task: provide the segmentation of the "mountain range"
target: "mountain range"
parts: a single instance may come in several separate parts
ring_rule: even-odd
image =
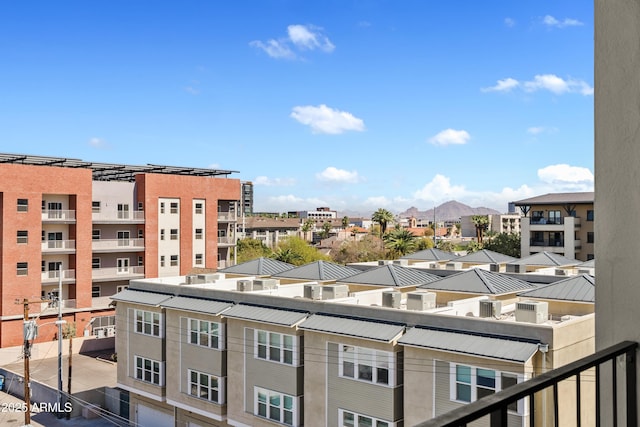
[[[476,215],[485,215],[500,214],[500,212],[494,209],[483,207],[474,207],[452,200],[435,207],[435,215],[437,221],[452,220],[459,220],[461,216]],[[433,220],[434,216],[434,208],[422,211],[415,207],[411,207],[405,211],[397,214],[398,217],[405,218],[415,217],[417,219]],[[344,216],[355,217],[362,217],[366,218],[371,216],[373,212],[365,214],[349,211],[338,212],[338,219]]]

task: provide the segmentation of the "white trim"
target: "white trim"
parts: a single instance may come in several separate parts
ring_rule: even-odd
[[[227,424],[234,427],[254,427],[253,425],[245,424],[241,422],[231,419],[227,419]]]
[[[360,425],[358,423],[357,417],[360,416],[368,418],[372,420],[372,426],[376,426],[378,422],[382,422],[387,423],[389,427],[394,427],[398,424],[396,422],[390,421],[384,419],[380,419],[373,416],[356,412],[351,410],[347,410],[342,408],[338,408],[338,416],[337,425],[340,427],[344,427],[343,420],[343,413],[347,412],[354,415],[354,425],[356,426]]]
[[[390,388],[398,386],[396,367],[396,361],[397,353],[390,351],[374,349],[374,348],[341,343],[338,343],[338,376],[342,378]],[[361,359],[364,366],[371,366],[371,371],[372,379],[368,380],[358,378],[359,366],[360,365],[358,355],[361,350],[371,352],[372,357],[371,360]],[[353,360],[354,362],[354,377],[344,375],[343,350],[345,346],[354,348]],[[389,365],[385,368],[388,370],[388,383],[381,383],[377,381],[377,367],[382,366],[377,363],[378,352],[386,355],[386,361]]]
[[[199,409],[195,407],[170,399],[166,399],[166,403],[172,405],[181,409],[189,411],[210,418],[214,419],[218,421],[223,421],[226,419],[226,415],[221,415]]]
[[[288,366],[297,367],[301,366],[300,362],[299,351],[300,353],[299,346],[300,336],[298,335],[288,334],[261,329],[254,329],[254,358],[256,359]],[[280,336],[280,340],[279,350],[280,348],[279,360],[270,360],[270,350],[272,347],[270,344],[270,335],[275,334]],[[284,345],[284,337],[292,337],[292,363],[288,363],[284,361],[284,353],[286,349]],[[265,358],[259,357],[259,352],[258,348],[259,344],[258,336],[260,332],[266,333],[265,354]]]
[[[254,391],[254,397],[253,402],[254,406],[253,411],[253,415],[260,419],[262,419],[284,425],[290,425],[296,427],[301,425],[300,418],[300,413],[299,409],[301,404],[302,397],[290,395],[279,391],[268,389],[254,385],[253,389]],[[269,417],[271,402],[270,396],[274,394],[280,396],[280,405],[278,406],[280,415],[280,419],[276,420]],[[292,400],[292,408],[285,411],[291,412],[292,418],[292,424],[286,424],[284,421],[285,405],[284,401],[286,396]],[[259,393],[265,394],[267,396],[265,402],[266,408],[266,416],[259,415]]]
[[[144,391],[141,390],[131,386],[120,383],[116,383],[116,386],[123,389],[128,391],[131,393],[137,394],[150,399],[161,402],[166,402],[166,398],[164,396],[160,396]]]

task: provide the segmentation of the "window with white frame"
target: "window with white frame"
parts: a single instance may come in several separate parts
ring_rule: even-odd
[[[165,204],[164,202],[160,202],[160,213],[163,214],[165,213]]]
[[[220,404],[224,403],[224,379],[205,373],[189,369],[188,370],[188,393],[192,396],[216,403]]]
[[[162,337],[162,331],[160,326],[161,320],[161,313],[142,310],[135,310],[135,332],[147,335]]]
[[[197,254],[195,254],[195,264],[198,265],[202,265],[203,263],[203,254],[199,253]]]
[[[135,361],[135,378],[142,381],[161,386],[164,385],[164,376],[162,370],[163,366],[163,362],[158,361],[135,355],[134,357]]]
[[[21,198],[17,199],[17,211],[20,212],[27,212],[28,210],[28,199],[24,199]]]
[[[92,232],[92,240],[100,240],[101,238],[101,230],[99,229],[93,229]]]
[[[255,358],[296,366],[300,364],[298,352],[298,341],[299,337],[285,334],[277,333],[261,330],[255,330]]]
[[[178,229],[170,229],[170,239],[173,240],[177,240],[178,238]]]
[[[260,417],[266,418],[285,425],[295,426],[299,425],[298,400],[296,397],[258,387],[254,387],[254,414]]]
[[[387,386],[395,386],[395,365],[393,352],[381,351],[369,348],[346,345],[339,345],[339,376],[345,377]]]
[[[99,201],[92,201],[92,213],[100,213],[101,209],[101,202]]]
[[[200,240],[203,238],[203,229],[201,228],[196,228],[195,231],[195,239]]]
[[[92,269],[97,269],[101,268],[101,259],[99,258],[92,258]]]
[[[94,285],[93,287],[92,285],[92,296],[93,298],[102,296],[101,295],[101,287],[99,286]]]
[[[452,363],[450,366],[450,396],[451,400],[460,402],[469,403],[489,395],[516,384],[524,379],[524,377],[516,374],[477,367]],[[523,415],[525,408],[524,399],[509,405],[508,409]]]
[[[203,203],[199,202],[196,202],[195,205],[195,214],[202,214],[203,212]]]
[[[17,243],[20,244],[24,244],[28,243],[28,230],[17,230]]]
[[[224,325],[221,323],[197,319],[188,319],[189,325],[188,343],[221,350],[224,349]]]
[[[170,205],[170,213],[173,214],[177,214],[178,212],[178,203],[176,202],[171,202]]]
[[[339,413],[339,427],[389,427],[394,426],[397,424],[387,421],[383,420],[353,412],[341,409],[337,412]]]
[[[165,267],[165,257],[166,256],[162,255],[160,257],[160,267]]]
[[[171,255],[170,258],[170,266],[178,266],[178,255]]]
[[[28,262],[17,262],[16,265],[16,274],[20,276],[24,276],[28,275]]]

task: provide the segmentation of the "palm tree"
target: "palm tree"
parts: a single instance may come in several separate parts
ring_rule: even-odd
[[[487,229],[489,224],[489,219],[487,215],[471,215],[471,221],[474,225],[476,229],[476,238],[479,245],[481,245],[483,241],[483,237],[484,233]]]
[[[373,213],[372,217],[372,221],[378,223],[380,226],[380,235],[382,238],[386,232],[387,226],[389,222],[393,221],[394,215],[389,211],[380,207],[376,212]]]
[[[342,227],[345,231],[348,228],[349,224],[349,218],[348,216],[344,216],[342,219]]]
[[[402,256],[414,251],[416,247],[416,236],[408,230],[403,228],[396,228],[384,237],[385,246],[393,255]]]
[[[303,232],[303,237],[305,240],[309,240],[308,237],[308,232],[311,231],[315,224],[315,222],[311,219],[307,219],[303,224],[301,227],[301,231]]]

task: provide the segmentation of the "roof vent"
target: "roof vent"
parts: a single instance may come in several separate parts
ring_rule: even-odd
[[[382,305],[383,307],[399,309],[401,305],[401,301],[402,293],[398,291],[384,291],[382,294]]]
[[[408,259],[396,259],[398,260],[393,260],[393,263],[394,265],[407,266],[409,265]]]
[[[407,310],[422,311],[432,309],[436,307],[436,294],[433,292],[416,292],[407,292]]]
[[[548,303],[543,301],[524,301],[516,303],[515,317],[518,322],[536,323],[537,324],[543,323],[548,320]]]
[[[501,315],[502,307],[502,302],[495,300],[479,300],[479,317],[484,318],[495,318]]]

